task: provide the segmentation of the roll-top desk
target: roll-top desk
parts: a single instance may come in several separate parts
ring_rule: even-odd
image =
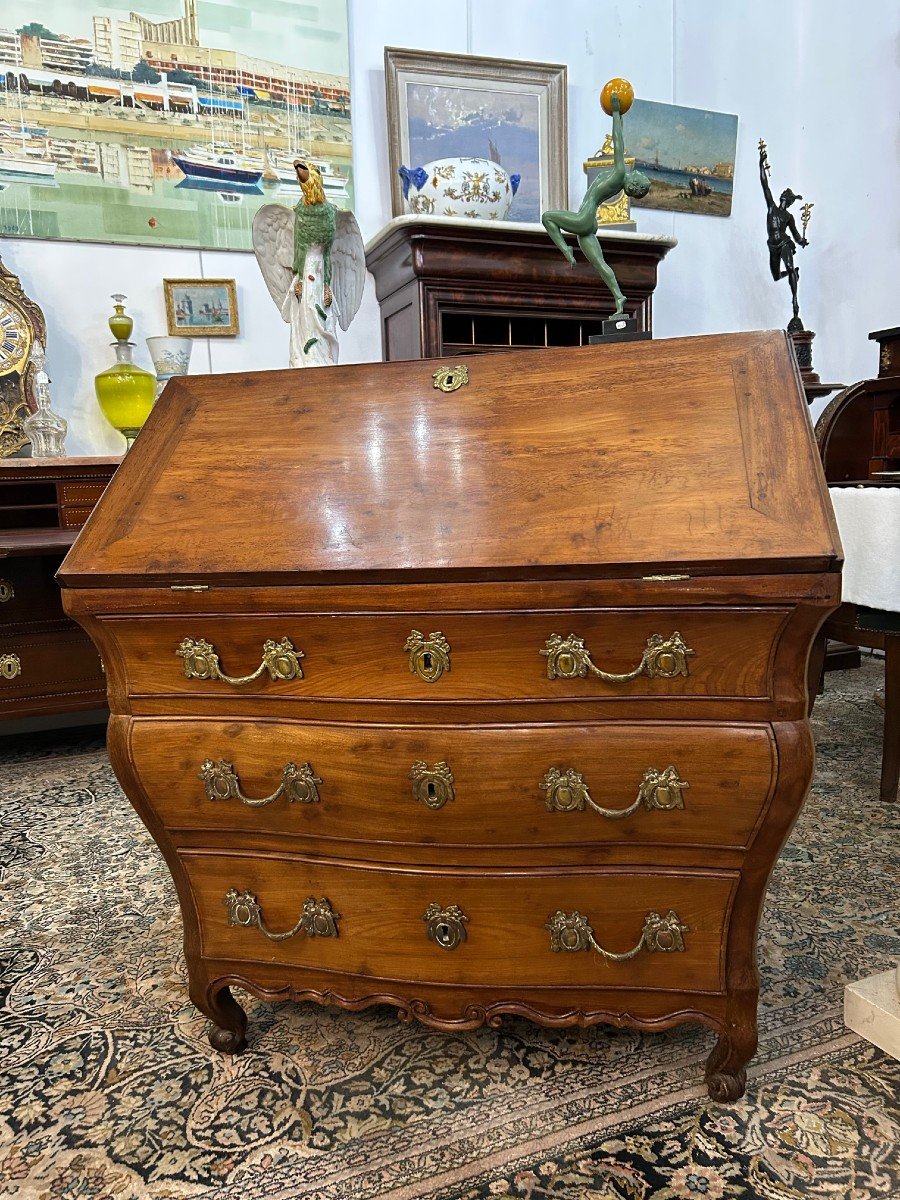
[[[246,1017],[228,989],[358,1008],[381,1002],[440,1030],[466,1029],[516,1013],[551,1026],[605,1022],[651,1030],[699,1019],[720,1035],[706,1067],[710,1093],[721,1100],[740,1096],[756,1042],[756,927],[769,873],[810,785],[814,756],[806,714],[806,665],[812,638],[839,598],[840,551],[796,370],[783,333],[763,333],[468,358],[299,371],[187,378],[170,384],[61,570],[66,609],[92,635],[106,662],[111,712],[109,751],[120,781],[163,852],[180,894],[192,1001],[212,1020],[211,1044],[231,1053],[244,1048]]]

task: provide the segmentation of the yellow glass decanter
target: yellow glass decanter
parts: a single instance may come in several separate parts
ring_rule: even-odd
[[[130,448],[152,409],[156,391],[156,376],[133,363],[132,353],[135,344],[128,340],[133,328],[133,319],[125,313],[124,303],[126,296],[119,294],[112,295],[115,309],[108,322],[110,329],[117,340],[113,345],[116,355],[116,363],[95,376],[95,388],[100,408],[111,425],[126,437],[126,450]]]

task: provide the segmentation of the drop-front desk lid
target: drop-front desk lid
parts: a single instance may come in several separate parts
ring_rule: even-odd
[[[707,574],[839,569],[840,546],[796,368],[783,331],[479,355],[462,359],[469,380],[453,392],[437,389],[434,372],[458,360],[413,361],[184,378],[170,383],[60,569],[67,586],[203,581],[260,583],[625,576],[669,569]]]

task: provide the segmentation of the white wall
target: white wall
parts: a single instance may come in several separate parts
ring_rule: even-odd
[[[774,191],[790,186],[815,202],[808,250],[800,251],[802,316],[817,333],[814,364],[823,378],[850,382],[874,373],[876,360],[867,332],[900,321],[893,285],[897,267],[900,166],[897,135],[898,18],[895,0],[870,0],[856,8],[842,0],[755,0],[755,4],[713,5],[705,0],[450,0],[437,7],[419,0],[350,0],[356,212],[365,239],[373,235],[390,216],[383,64],[384,44],[568,63],[570,191],[574,202],[584,185],[581,162],[601,141],[604,123],[597,101],[600,85],[613,74],[626,75],[644,98],[738,113],[739,132],[733,213],[729,219],[636,211],[641,230],[676,234],[680,244],[661,265],[654,328],[660,337],[786,325],[790,312],[788,288],[768,275],[763,201],[758,182],[757,141],[762,135],[769,145]],[[142,365],[150,366],[142,338],[166,331],[161,282],[163,276],[232,276],[237,279],[242,330],[240,338],[196,341],[192,372],[268,369],[286,364],[287,336],[250,254],[133,248],[3,239],[2,256],[44,308],[48,322],[48,362],[56,408],[71,421],[67,447],[72,454],[117,452],[122,441],[101,416],[94,400],[92,376],[111,362],[106,321],[113,291],[127,292]],[[343,362],[380,358],[379,315],[370,278],[360,315],[342,341]]]

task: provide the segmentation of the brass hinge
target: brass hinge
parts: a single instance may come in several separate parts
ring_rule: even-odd
[[[201,592],[209,590],[209,585],[203,584],[196,584],[192,585],[170,585],[170,590],[176,591]]]

